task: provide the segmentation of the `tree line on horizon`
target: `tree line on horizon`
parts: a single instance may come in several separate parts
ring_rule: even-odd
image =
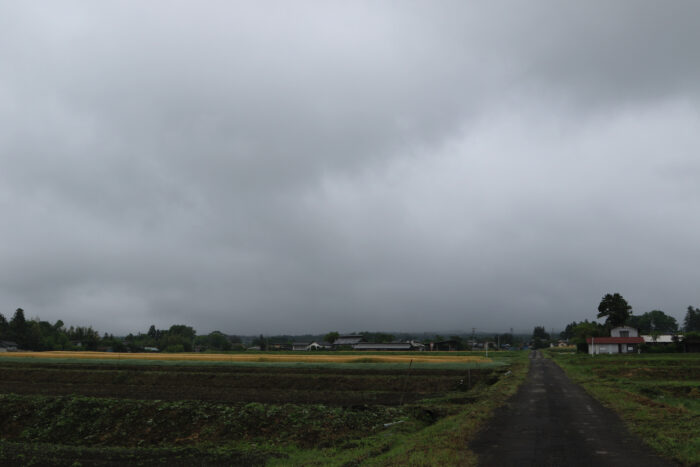
[[[218,331],[205,335],[198,336],[192,327],[184,325],[172,325],[168,330],[157,330],[153,324],[146,333],[130,334],[123,338],[106,333],[101,335],[90,326],[66,327],[61,319],[53,323],[37,319],[27,320],[23,309],[19,307],[9,321],[0,312],[0,340],[15,342],[20,349],[38,351],[54,350],[61,351],[88,350],[86,351],[109,350],[117,352],[141,352],[149,348],[170,352],[180,352],[193,351],[196,346],[214,350],[230,350],[235,348],[237,341],[240,348],[240,339],[235,336],[228,336]]]
[[[15,342],[19,349],[37,351],[100,351],[129,352],[160,351],[164,352],[221,351],[244,350],[243,338],[217,331],[204,335],[198,335],[193,327],[176,323],[167,329],[158,329],[152,324],[146,332],[131,333],[124,337],[119,337],[106,333],[102,335],[90,326],[66,327],[61,319],[53,323],[38,318],[27,320],[23,309],[19,307],[9,321],[0,312],[0,340]],[[528,339],[524,336],[519,336],[507,333],[493,335],[475,334],[455,334],[445,335],[425,333],[417,334],[361,331],[355,334],[362,336],[366,342],[379,343],[391,342],[397,339],[406,340],[417,340],[425,344],[432,342],[452,341],[456,350],[470,350],[469,341],[473,339],[478,341],[489,340],[502,344],[519,345]],[[254,337],[246,342],[263,350],[270,350],[283,347],[299,339],[334,341],[340,334],[334,331],[323,335],[308,335],[298,336],[286,335]]]
[[[241,337],[228,335],[220,331],[214,331],[205,335],[198,335],[192,326],[176,324],[165,330],[157,329],[154,324],[144,333],[130,334],[122,338],[106,333],[101,335],[90,326],[66,327],[61,319],[53,323],[37,319],[26,320],[23,308],[18,308],[9,321],[0,313],[0,340],[16,342],[19,348],[29,350],[111,350],[117,352],[140,352],[150,349],[167,352],[190,352],[196,350],[229,351],[245,349]],[[700,309],[688,305],[682,328],[678,324],[675,318],[658,309],[638,315],[632,314],[632,308],[620,293],[605,294],[598,307],[598,319],[606,319],[602,324],[595,321],[573,321],[559,334],[559,338],[578,345],[585,345],[586,338],[608,336],[612,327],[626,325],[634,327],[644,334],[657,335],[664,333],[700,333]],[[466,334],[457,334],[446,336],[424,333],[420,336],[402,333],[398,336],[404,340],[418,340],[425,343],[449,340],[455,342],[457,350],[467,350],[470,336]],[[252,344],[264,350],[291,343],[297,336],[285,335],[265,337],[261,335],[252,339]],[[537,348],[548,346],[553,339],[543,326],[536,326],[528,343]],[[368,342],[376,343],[393,342],[397,337],[391,333],[363,331],[358,333]],[[528,339],[508,333],[493,335],[493,342],[512,345],[525,344]],[[310,340],[321,339],[330,342],[338,337],[339,333],[334,331],[323,335],[307,335],[302,337]],[[480,334],[478,340],[491,339]]]

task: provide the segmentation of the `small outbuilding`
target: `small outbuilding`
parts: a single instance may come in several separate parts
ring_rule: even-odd
[[[0,352],[10,352],[17,351],[18,349],[17,343],[16,343],[12,341],[0,341]]]

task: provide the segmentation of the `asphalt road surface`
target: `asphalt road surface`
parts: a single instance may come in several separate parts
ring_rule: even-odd
[[[471,444],[471,449],[478,454],[481,466],[538,466],[587,466],[642,467],[677,465],[670,461],[659,457],[637,437],[628,432],[617,415],[603,406],[567,377],[561,368],[534,350],[530,355],[531,367],[527,379],[513,398],[497,411],[492,422]]]

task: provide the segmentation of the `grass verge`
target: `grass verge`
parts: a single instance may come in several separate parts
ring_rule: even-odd
[[[570,354],[554,352],[547,352],[550,357],[563,368],[570,378],[584,387],[586,391],[606,406],[618,413],[630,430],[639,436],[650,446],[662,455],[689,466],[700,466],[700,354],[663,354],[601,355],[593,357],[585,354]]]

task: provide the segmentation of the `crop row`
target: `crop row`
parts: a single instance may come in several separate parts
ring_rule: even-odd
[[[393,405],[457,389],[464,384],[465,373],[451,370],[422,371],[413,373],[391,371],[385,374],[374,372],[359,374],[354,371],[335,370],[331,372],[321,369],[311,372],[283,371],[270,368],[266,371],[197,371],[191,367],[134,368],[112,367],[108,369],[88,370],[71,366],[25,366],[1,365],[0,370],[0,393],[58,395],[78,394],[86,396],[154,400],[202,400],[224,402],[318,403],[346,406],[365,404]],[[471,370],[471,384],[490,376],[493,370]]]

